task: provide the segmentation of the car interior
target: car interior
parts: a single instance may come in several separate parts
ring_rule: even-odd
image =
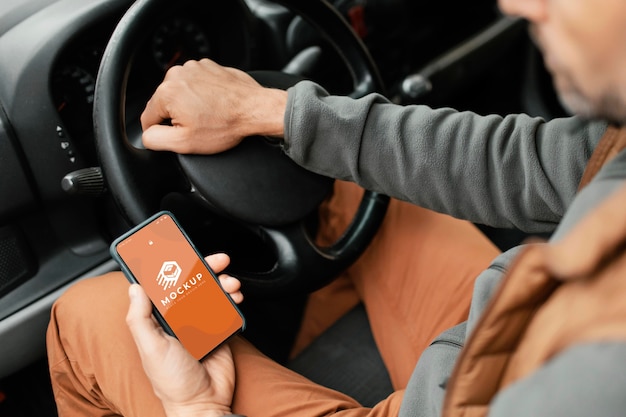
[[[364,404],[373,404],[392,390],[377,353],[361,306],[351,311],[295,359],[289,355],[308,295],[327,284],[361,255],[384,218],[388,197],[367,190],[350,226],[338,241],[326,247],[315,243],[318,208],[332,190],[333,180],[304,170],[285,157],[279,143],[271,138],[250,138],[231,151],[212,156],[180,155],[146,150],[141,143],[140,113],[169,68],[192,59],[210,58],[223,65],[244,69],[265,86],[285,89],[304,79],[314,80],[333,94],[361,97],[376,91],[397,104],[443,106],[485,114],[525,113],[549,119],[564,116],[538,52],[528,38],[525,21],[501,16],[495,0],[462,1],[354,0],[3,0],[0,4],[0,236],[0,416],[55,416],[56,412],[49,381],[45,352],[45,333],[52,304],[73,283],[120,268],[109,254],[109,245],[119,235],[161,209],[173,211],[202,253],[227,252],[233,260],[228,272],[241,279],[246,299],[241,307],[248,324],[244,335],[267,355],[318,382],[349,393]],[[478,226],[503,250],[527,238],[522,232]]]

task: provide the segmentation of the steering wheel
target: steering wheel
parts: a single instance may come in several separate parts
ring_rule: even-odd
[[[235,221],[254,231],[277,261],[266,270],[241,272],[231,269],[230,273],[240,279],[247,293],[266,294],[310,292],[325,285],[359,257],[375,234],[384,217],[389,197],[366,190],[351,224],[340,238],[327,248],[316,244],[306,224],[316,212],[319,205],[331,192],[333,180],[304,170],[284,155],[280,146],[265,138],[246,138],[237,148],[215,155],[177,155],[137,148],[130,143],[125,126],[125,101],[126,87],[132,61],[141,39],[153,29],[158,15],[170,0],[138,0],[130,7],[117,26],[105,50],[97,78],[94,107],[94,125],[98,153],[108,188],[122,213],[131,224],[137,224],[160,209],[165,198],[172,193],[184,194],[204,203],[200,217],[218,215]],[[374,91],[382,92],[383,86],[376,67],[366,49],[341,16],[326,1],[276,0],[317,29],[338,53],[351,73],[354,87],[351,96],[358,97]],[[301,79],[286,74],[265,72],[252,75],[263,85],[286,89]]]

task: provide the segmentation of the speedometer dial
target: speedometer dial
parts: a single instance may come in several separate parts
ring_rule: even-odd
[[[91,114],[93,106],[95,86],[95,78],[88,70],[76,65],[68,65],[57,73],[54,77],[52,83],[53,93],[57,110],[65,122],[70,125],[75,126],[78,131],[83,132],[91,129]]]
[[[152,40],[152,49],[154,58],[162,70],[166,70],[175,65],[182,64],[188,60],[208,57],[211,52],[210,42],[207,35],[199,25],[191,20],[186,18],[176,18],[172,20],[164,23],[155,31]]]
[[[95,77],[92,71],[81,65],[76,65],[72,63],[67,63],[56,71],[51,80],[51,88],[55,106],[60,117],[65,127],[67,137],[73,139],[74,151],[78,149],[86,161],[96,162],[95,150],[93,146],[93,132],[92,113],[94,100],[95,82]],[[63,149],[68,146],[69,142],[65,142]]]

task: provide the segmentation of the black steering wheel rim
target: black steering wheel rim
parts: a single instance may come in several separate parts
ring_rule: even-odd
[[[133,147],[126,136],[124,107],[126,87],[133,57],[140,42],[147,32],[145,28],[156,20],[167,0],[137,0],[118,23],[103,56],[96,83],[94,110],[94,125],[98,153],[108,187],[123,215],[133,224],[139,223],[159,209],[162,197],[169,190],[179,190],[187,179],[183,176],[172,176],[171,172],[180,171],[172,154],[165,152],[155,152]],[[310,292],[326,284],[358,258],[368,245],[382,222],[388,202],[388,197],[367,190],[352,222],[341,238],[329,247],[318,247],[308,234],[303,222],[277,226],[257,226],[274,248],[278,261],[270,271],[248,272],[244,275],[232,274],[239,277],[248,293],[271,294],[286,292]],[[377,69],[366,48],[335,9],[326,1],[279,0],[275,1],[302,17],[322,34],[340,55],[352,75],[354,87],[351,96],[359,97],[374,91],[385,92]]]

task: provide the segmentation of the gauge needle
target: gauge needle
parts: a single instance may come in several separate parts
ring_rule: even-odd
[[[182,51],[178,50],[167,64],[167,69],[168,69],[175,65],[182,55]]]

